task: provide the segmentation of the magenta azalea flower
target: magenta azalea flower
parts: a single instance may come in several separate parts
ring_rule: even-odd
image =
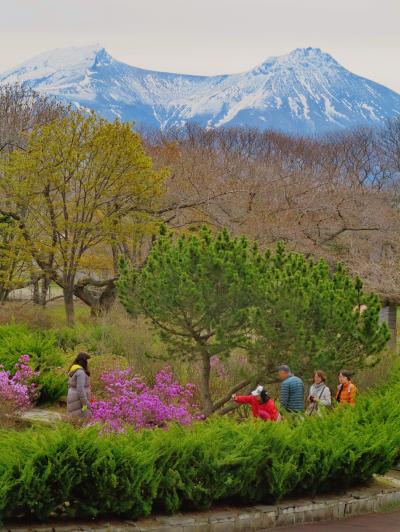
[[[131,369],[115,371],[103,374],[101,378],[106,386],[107,399],[93,402],[92,406],[93,414],[92,420],[101,422],[108,431],[122,431],[127,425],[132,426],[136,429],[165,426],[168,422],[177,422],[184,425],[190,424],[196,417],[194,413],[197,406],[193,404],[194,384],[181,385],[174,381],[171,368],[165,368],[156,374],[154,386],[148,386],[140,377],[133,375]]]

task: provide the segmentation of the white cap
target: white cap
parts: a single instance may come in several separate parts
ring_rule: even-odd
[[[259,396],[263,390],[264,389],[263,386],[259,385],[258,385],[255,390],[254,389],[251,393],[251,395],[255,396]]]

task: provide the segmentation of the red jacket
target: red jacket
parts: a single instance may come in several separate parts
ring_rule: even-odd
[[[274,400],[270,399],[265,403],[260,403],[255,396],[250,395],[248,396],[237,396],[235,401],[240,404],[247,404],[251,405],[253,416],[266,420],[277,421],[279,416],[279,413],[275,405]]]

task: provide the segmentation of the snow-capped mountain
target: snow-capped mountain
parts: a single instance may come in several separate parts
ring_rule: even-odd
[[[286,55],[270,58],[250,71],[238,74],[214,76],[196,76],[152,71],[134,67],[113,59],[102,46],[60,49],[44,53],[0,75],[0,83],[15,83],[28,84],[38,91],[53,95],[80,108],[91,108],[110,119],[115,117],[163,129],[192,121],[207,127],[232,126],[249,126],[264,129],[269,128],[291,133],[311,134],[364,125],[382,125],[386,119],[400,115],[400,94],[348,71],[331,56],[317,48],[297,49]]]

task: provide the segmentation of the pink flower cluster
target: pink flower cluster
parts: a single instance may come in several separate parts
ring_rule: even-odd
[[[13,375],[2,366],[0,364],[0,400],[3,404],[3,409],[9,411],[18,410],[24,410],[30,407],[33,401],[37,400],[38,394],[38,388],[34,380],[40,373],[35,371],[28,365],[30,359],[29,355],[22,355],[15,365],[15,374]]]
[[[191,423],[195,417],[194,413],[196,406],[192,403],[194,390],[194,385],[188,384],[184,386],[175,382],[170,368],[166,368],[156,374],[154,386],[148,386],[140,377],[133,375],[131,369],[115,371],[101,375],[101,379],[105,384],[105,389],[108,396],[106,400],[92,402],[93,421],[98,421],[105,425],[106,429],[112,431],[122,431],[127,424],[137,429],[159,427],[173,421],[186,425]]]

